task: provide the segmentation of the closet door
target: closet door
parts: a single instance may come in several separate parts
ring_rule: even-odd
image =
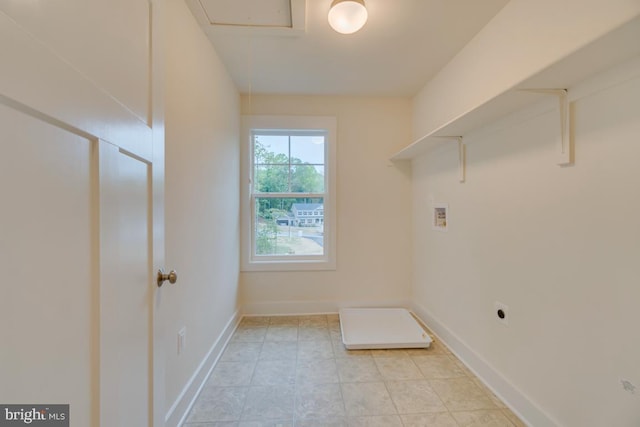
[[[152,279],[151,164],[103,141],[92,141],[4,105],[0,105],[0,138],[3,150],[0,159],[0,192],[2,196],[0,244],[3,296],[1,300],[2,325],[0,339],[3,348],[1,365],[2,388],[0,402],[21,404],[69,403],[73,409],[73,424],[91,425],[89,408],[99,403],[101,426],[148,426],[152,418],[153,338],[153,301],[156,290]]]
[[[35,404],[69,404],[71,426],[164,426],[162,330],[159,326],[162,288],[156,285],[155,271],[164,267],[163,137],[160,89],[161,63],[155,53],[161,46],[157,32],[162,0],[118,0],[86,4],[86,0],[67,0],[64,8],[60,2],[0,2],[0,54],[3,58],[0,79],[0,315],[0,404],[23,404],[25,411]],[[128,17],[113,28],[115,17]]]

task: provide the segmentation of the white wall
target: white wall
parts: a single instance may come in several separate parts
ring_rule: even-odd
[[[625,379],[640,387],[640,342],[637,338],[640,265],[640,200],[638,159],[640,155],[640,59],[631,64],[636,78],[615,84],[611,79],[601,79],[600,90],[579,99],[574,103],[576,166],[562,168],[554,165],[555,112],[546,113],[520,123],[514,120],[493,133],[467,139],[467,183],[457,183],[457,151],[447,147],[413,161],[414,293],[416,309],[424,314],[476,371],[483,372],[500,394],[535,426],[554,424],[569,426],[640,426],[640,394],[624,392],[620,379]],[[448,203],[450,208],[449,232],[432,231],[429,224],[431,201]],[[494,313],[494,300],[509,305],[509,327],[499,324]]]
[[[353,304],[362,305],[407,304],[411,277],[410,188],[410,177],[407,168],[396,168],[387,159],[410,139],[410,99],[401,98],[306,97],[302,96],[254,96],[243,96],[243,114],[266,115],[317,115],[337,117],[337,270],[318,272],[279,272],[241,273],[243,305],[248,313],[291,313],[336,311],[339,307]]]
[[[166,100],[166,266],[178,270],[178,283],[174,285],[165,284],[168,288],[164,294],[167,318],[163,319],[166,332],[166,408],[171,411],[169,425],[175,425],[207,368],[197,370],[213,347],[213,359],[220,348],[214,346],[234,317],[238,306],[239,234],[239,95],[214,50],[183,1],[171,0],[167,3]],[[186,350],[177,355],[177,332],[186,326]],[[195,373],[197,378],[189,382]]]
[[[434,78],[430,80],[414,98],[413,113],[413,138],[417,139],[483,104],[494,97],[510,89],[598,38],[640,15],[640,2],[633,0],[535,0],[511,0]],[[590,65],[591,57],[584,61],[592,68],[597,69],[598,61]],[[615,56],[618,52],[613,49],[605,55]],[[556,79],[556,84],[562,85],[564,81]]]

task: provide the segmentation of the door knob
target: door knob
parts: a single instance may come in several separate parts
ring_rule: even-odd
[[[161,269],[159,269],[157,275],[157,283],[158,287],[162,286],[164,282],[168,280],[171,284],[175,284],[178,278],[177,273],[175,270],[171,270],[168,274],[166,273]]]

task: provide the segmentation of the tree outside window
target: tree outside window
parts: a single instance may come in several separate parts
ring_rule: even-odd
[[[324,255],[323,221],[315,221],[305,217],[322,215],[324,204],[324,193],[326,185],[325,168],[325,131],[288,132],[270,131],[266,132],[254,131],[252,136],[253,160],[253,181],[252,190],[255,206],[254,226],[255,256],[277,256]]]

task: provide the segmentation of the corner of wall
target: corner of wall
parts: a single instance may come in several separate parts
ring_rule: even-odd
[[[411,310],[451,351],[470,370],[498,397],[529,426],[560,426],[560,423],[553,419],[525,394],[512,384],[498,371],[480,355],[422,306],[416,303],[412,303]]]
[[[241,310],[237,310],[229,320],[221,333],[197,368],[192,376],[186,384],[182,391],[166,413],[165,422],[165,427],[181,426],[184,422],[197,398],[227,345],[239,323],[242,316]]]

